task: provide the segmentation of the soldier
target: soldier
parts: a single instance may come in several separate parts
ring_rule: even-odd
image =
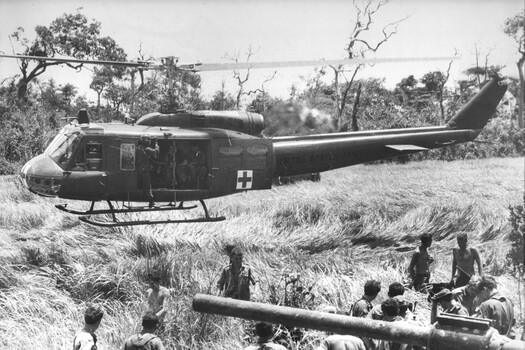
[[[173,166],[173,182],[177,188],[186,189],[187,187],[188,175],[188,171],[187,167],[188,163],[184,153],[181,148],[174,143],[172,148],[170,150],[172,158]]]
[[[344,335],[334,334],[331,332],[327,332],[327,337],[322,340],[320,346],[315,350],[365,350],[368,348],[372,348],[371,346],[367,347],[364,343],[372,345],[367,339],[357,337],[349,335]],[[337,311],[335,307],[331,306],[325,306],[321,311],[329,313],[336,314]]]
[[[96,350],[97,337],[95,333],[99,327],[104,314],[104,311],[101,306],[94,304],[90,304],[86,309],[84,315],[84,327],[75,335],[73,343],[73,350]]]
[[[259,350],[263,349],[266,350],[287,350],[284,346],[271,342],[275,332],[273,326],[270,324],[262,322],[258,322],[255,326],[255,333],[257,337],[257,345],[252,345],[245,348],[244,350]]]
[[[149,288],[146,293],[148,305],[147,311],[152,313],[157,316],[160,322],[162,322],[167,313],[168,309],[168,304],[170,297],[170,293],[168,289],[160,285],[160,276],[156,273],[150,273],[148,277]]]
[[[192,188],[204,188],[206,184],[206,180],[207,170],[206,165],[205,154],[201,151],[197,145],[191,146],[191,154],[190,159],[188,165],[188,170],[191,184]]]
[[[320,345],[316,350],[366,350],[365,344],[361,338],[349,335],[343,335],[335,334],[328,336],[322,341]]]
[[[385,300],[381,305],[383,316],[383,320],[387,322],[404,322],[403,318],[399,314],[399,302],[394,298],[390,298]],[[379,350],[406,350],[411,349],[409,345],[382,340],[378,341],[376,349]]]
[[[479,275],[482,276],[482,268],[480,255],[475,248],[467,248],[468,242],[468,236],[465,232],[458,234],[457,241],[459,249],[454,248],[453,251],[452,276],[451,283],[456,287],[461,287],[467,285],[472,276],[475,274],[474,265],[476,262]],[[457,270],[458,274],[455,280]]]
[[[138,334],[132,335],[125,341],[124,350],[134,350],[138,349],[149,350],[163,350],[165,349],[162,342],[160,338],[154,334],[156,330],[159,323],[159,318],[155,314],[151,312],[147,312],[142,319],[142,324],[143,330]]]
[[[515,322],[514,315],[514,307],[512,301],[508,298],[500,294],[497,288],[497,284],[494,278],[490,276],[483,276],[478,286],[480,300],[483,301],[479,307],[479,311],[474,315],[477,317],[487,318],[493,320],[493,326],[501,335],[505,335],[513,340],[515,336],[514,326]]]
[[[139,172],[140,177],[142,181],[142,185],[144,194],[148,200],[150,209],[155,206],[154,200],[154,196],[152,191],[151,174],[154,162],[157,158],[159,153],[159,147],[155,141],[143,136],[138,142],[137,155],[137,164]]]
[[[465,316],[469,316],[467,309],[459,303],[453,300],[453,294],[450,290],[445,288],[433,296],[432,301],[431,320],[431,324],[435,323],[437,319],[437,305],[439,304],[442,308],[444,313],[446,313]]]
[[[480,303],[478,296],[479,292],[477,288],[481,278],[479,275],[474,275],[466,286],[460,287],[452,290],[453,295],[455,300],[462,304],[466,309],[469,315],[473,315]]]
[[[424,234],[420,236],[421,244],[416,252],[413,253],[411,261],[408,269],[410,276],[412,279],[413,286],[416,291],[420,291],[425,284],[429,282],[430,278],[430,266],[434,261],[433,257],[429,254],[428,250],[432,243],[432,234]]]
[[[369,280],[365,282],[364,290],[364,294],[359,301],[356,302],[352,310],[351,316],[358,317],[366,317],[372,309],[374,307],[371,303],[377,296],[381,290],[381,282],[374,280]]]
[[[414,306],[408,302],[404,296],[405,288],[400,282],[394,282],[389,285],[389,289],[387,294],[389,298],[395,298],[399,303],[399,308],[400,306],[399,314],[404,320],[409,321],[415,321],[415,317],[411,309]],[[376,320],[383,320],[383,315],[381,307],[381,304],[374,306],[367,317]]]
[[[230,264],[223,268],[217,286],[220,295],[223,291],[223,296],[231,298],[250,301],[250,284],[255,284],[255,281],[252,275],[251,269],[248,265],[243,265],[243,254],[241,249],[235,246],[230,253]]]

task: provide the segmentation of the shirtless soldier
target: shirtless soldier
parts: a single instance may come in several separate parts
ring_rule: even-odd
[[[480,255],[475,248],[467,248],[468,236],[464,232],[457,235],[457,242],[460,249],[454,248],[453,251],[452,276],[451,283],[457,288],[467,285],[471,278],[475,274],[474,265],[475,262],[477,264],[479,276],[482,276],[482,268]],[[454,284],[454,279],[456,275],[456,270],[458,274]]]
[[[168,307],[168,303],[170,296],[169,290],[166,287],[160,286],[160,277],[157,273],[152,273],[148,276],[150,288],[146,292],[148,307],[147,311],[155,314],[158,318],[161,325],[164,318],[167,313]]]
[[[413,253],[411,261],[408,270],[413,283],[413,286],[416,291],[420,291],[423,285],[429,282],[430,276],[430,264],[432,264],[434,260],[429,254],[428,249],[432,243],[432,234],[424,234],[420,236],[421,244],[416,252]]]

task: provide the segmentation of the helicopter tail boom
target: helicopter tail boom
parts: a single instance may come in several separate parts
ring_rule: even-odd
[[[490,81],[453,117],[444,126],[415,128],[328,134],[293,137],[277,137],[273,139],[275,159],[275,176],[289,176],[320,172],[372,161],[443,147],[474,140],[493,115],[506,90],[506,86],[499,83],[501,79],[495,78]]]

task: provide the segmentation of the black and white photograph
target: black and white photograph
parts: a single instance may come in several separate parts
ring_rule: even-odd
[[[58,350],[169,350],[204,349],[227,350],[525,350],[525,2],[521,0],[268,0],[151,0],[53,0],[0,0],[0,348],[10,350],[35,349]]]

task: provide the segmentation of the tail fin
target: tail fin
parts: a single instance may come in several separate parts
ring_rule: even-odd
[[[450,128],[455,129],[472,129],[481,131],[495,112],[496,108],[501,100],[507,89],[507,87],[499,77],[494,77],[452,118],[447,123]]]

